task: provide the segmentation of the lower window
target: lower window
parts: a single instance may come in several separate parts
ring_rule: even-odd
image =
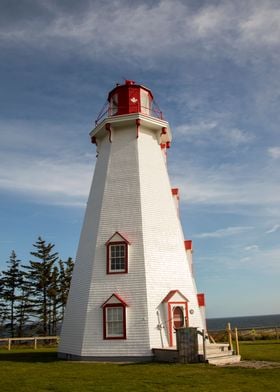
[[[111,304],[104,307],[104,339],[126,339],[126,320],[125,307],[121,305],[113,305]]]

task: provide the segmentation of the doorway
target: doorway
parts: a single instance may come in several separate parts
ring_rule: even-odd
[[[181,306],[177,306],[173,308],[173,326],[175,330],[180,328],[184,327],[184,312],[182,307]]]

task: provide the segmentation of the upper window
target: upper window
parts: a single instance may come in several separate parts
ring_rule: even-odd
[[[129,243],[120,233],[116,232],[109,240],[106,244],[107,246],[107,274],[122,273],[128,273],[128,245]]]
[[[126,259],[128,258],[126,257],[127,245],[124,243],[114,243],[109,245],[109,272],[126,272],[127,266]]]

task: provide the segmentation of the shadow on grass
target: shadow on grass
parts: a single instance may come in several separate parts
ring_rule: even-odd
[[[45,352],[28,351],[24,352],[24,351],[14,351],[9,352],[0,352],[0,362],[2,361],[21,362],[40,363],[44,362],[47,363],[60,361],[57,357],[57,352],[53,351],[49,352],[43,351]]]

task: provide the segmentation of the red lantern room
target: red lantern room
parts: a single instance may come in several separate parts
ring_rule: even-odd
[[[126,80],[124,85],[118,85],[110,92],[108,96],[109,108],[109,116],[129,114],[132,113],[140,113],[148,115],[151,115],[152,109],[153,96],[151,91],[145,87],[137,84],[131,80]]]

